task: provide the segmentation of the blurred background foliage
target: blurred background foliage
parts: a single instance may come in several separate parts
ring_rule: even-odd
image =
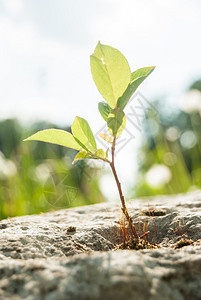
[[[0,219],[8,217],[45,212],[57,209],[96,203],[105,200],[99,187],[98,180],[99,173],[97,167],[89,166],[85,161],[79,161],[76,165],[72,165],[72,161],[75,154],[74,150],[69,149],[55,145],[40,142],[28,143],[22,143],[23,139],[39,130],[49,128],[59,128],[54,124],[39,122],[34,124],[29,128],[25,128],[15,119],[0,120]],[[65,130],[71,130],[68,128],[62,128]]]
[[[143,135],[142,144],[138,154],[139,167],[136,186],[133,189],[132,196],[150,196],[158,194],[170,194],[181,193],[195,190],[201,188],[201,79],[192,84],[188,91],[182,97],[176,101],[176,105],[171,105],[164,96],[152,103],[156,110],[149,109],[143,123]]]
[[[76,151],[55,145],[38,142],[23,143],[22,140],[26,137],[39,130],[49,128],[59,128],[54,124],[39,121],[28,128],[23,127],[16,119],[0,120],[0,219],[8,217],[44,212],[57,209],[96,203],[105,200],[99,186],[99,178],[103,173],[103,169],[96,164],[92,165],[85,161],[81,161],[75,165],[71,164]],[[180,100],[180,106],[172,104],[163,97],[153,102],[154,109],[147,110],[143,123],[142,143],[138,153],[138,168],[137,181],[133,185],[131,193],[132,197],[141,196],[150,196],[158,194],[172,194],[190,191],[201,187],[201,80],[195,82]],[[62,129],[70,131],[70,127]]]

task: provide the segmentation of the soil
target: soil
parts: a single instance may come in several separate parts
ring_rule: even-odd
[[[42,299],[48,300],[67,299],[123,299],[143,299],[158,300],[163,298],[168,300],[201,299],[201,191],[183,195],[163,196],[134,200],[127,203],[130,214],[141,238],[138,242],[130,237],[130,233],[126,223],[122,218],[120,205],[113,203],[105,203],[50,212],[44,214],[9,218],[0,222],[0,299],[4,300],[11,299],[20,300],[25,298],[29,300]]]

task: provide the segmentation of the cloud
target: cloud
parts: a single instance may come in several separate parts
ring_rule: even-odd
[[[117,0],[102,0],[97,3],[97,9],[88,2],[87,11],[89,15],[86,23],[87,37],[91,37],[90,42],[86,41],[78,45],[70,40],[59,37],[48,35],[42,30],[42,23],[37,23],[37,19],[30,18],[22,0],[3,0],[7,13],[0,14],[0,62],[1,66],[0,75],[1,84],[0,97],[4,102],[4,110],[9,115],[12,106],[16,103],[21,107],[23,117],[30,108],[30,103],[32,102],[33,115],[37,115],[37,110],[33,108],[36,103],[41,103],[40,114],[49,117],[55,115],[55,118],[66,120],[80,111],[90,118],[91,114],[88,106],[95,109],[98,101],[102,99],[95,87],[90,75],[89,56],[99,39],[103,42],[111,45],[117,48],[125,54],[133,70],[139,67],[155,64],[157,67],[152,76],[142,85],[143,93],[150,98],[162,92],[173,92],[184,89],[184,83],[188,82],[192,75],[201,70],[200,53],[198,45],[198,33],[201,23],[198,12],[200,7],[196,2],[179,1],[144,0],[140,1],[132,0],[123,1]],[[53,114],[48,113],[45,107],[51,98]],[[47,14],[43,7],[40,12],[41,16]],[[13,14],[23,14],[16,20]],[[81,24],[78,17],[76,31]],[[66,108],[58,111],[57,106]],[[74,34],[73,27],[70,27],[71,34]],[[72,14],[76,14],[75,5]],[[52,16],[49,21],[55,22]],[[68,20],[66,20],[66,29],[68,26]],[[69,4],[68,11],[72,8]],[[3,109],[0,110],[1,117]]]
[[[108,5],[108,10],[104,12],[104,14],[98,16],[94,15],[89,30],[91,30],[93,34],[110,41],[113,40],[119,40],[122,44],[123,42],[130,43],[135,43],[139,40],[147,39],[149,41],[159,40],[164,34],[168,34],[170,31],[174,34],[174,28],[176,29],[181,21],[185,27],[191,26],[197,22],[201,23],[198,11],[196,8],[197,5],[192,5],[192,2],[182,0],[178,1],[172,0],[168,1],[154,0],[141,0],[143,1],[131,0],[124,1],[118,0],[104,0]]]
[[[28,119],[32,115],[33,117],[46,119],[51,118],[52,120],[65,118],[66,123],[71,114],[71,108],[65,109],[70,103],[68,96],[73,100],[77,97],[75,92],[78,78],[86,71],[82,69],[77,75],[77,72],[79,63],[85,55],[85,50],[71,46],[65,42],[44,36],[36,28],[32,22],[24,21],[17,23],[11,18],[6,16],[1,16],[0,21],[0,28],[4,28],[0,32],[0,62],[1,66],[0,75],[1,85],[0,94],[3,104],[0,113],[0,117],[18,116],[23,119]],[[82,88],[82,82],[80,83],[80,90],[76,92],[80,97]],[[61,107],[66,106],[64,111]]]
[[[9,14],[13,16],[18,16],[23,13],[24,9],[24,4],[23,0],[4,0],[2,1],[4,6],[4,7],[8,14]]]

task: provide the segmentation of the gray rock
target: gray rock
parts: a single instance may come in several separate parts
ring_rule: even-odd
[[[115,245],[120,241],[119,232],[119,218],[121,214],[120,205],[112,203],[105,203],[94,205],[51,212],[46,214],[18,217],[0,221],[0,299],[26,299],[30,300],[41,299],[49,300],[60,299],[135,299],[166,300],[201,299],[201,191],[184,195],[162,196],[149,199],[134,200],[128,203],[130,212],[139,231],[143,234],[143,224],[150,232],[147,237],[150,242],[157,244],[163,248],[144,250],[115,250]],[[181,238],[193,239],[194,243],[179,249],[174,249]]]

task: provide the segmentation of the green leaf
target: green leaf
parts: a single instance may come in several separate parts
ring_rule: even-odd
[[[82,151],[78,153],[75,157],[72,163],[73,164],[74,164],[79,160],[88,158],[92,158],[86,151]]]
[[[101,115],[106,122],[107,120],[107,118],[109,114],[112,110],[112,108],[105,102],[99,102],[98,104],[98,108]]]
[[[75,157],[73,161],[73,164],[77,162],[78,160],[87,159],[98,159],[105,160],[106,158],[106,154],[103,149],[99,149],[97,150],[93,153],[88,153],[85,151],[80,151]]]
[[[84,145],[88,151],[92,153],[96,151],[97,149],[97,147],[95,139],[90,127],[88,123],[85,119],[80,117],[76,117],[72,125],[72,131],[73,135],[78,143],[80,143]]]
[[[150,66],[152,67],[147,67],[141,68],[135,71],[131,74],[131,81],[124,93],[118,100],[117,103],[117,107],[121,108],[123,110],[129,101],[131,97],[138,87],[151,73],[155,68],[155,66]]]
[[[41,141],[56,144],[70,148],[77,150],[81,150],[83,149],[81,145],[79,144],[73,136],[73,135],[68,132],[63,130],[53,129],[47,129],[45,130],[39,131],[33,135],[24,140],[25,141],[30,141],[34,140],[37,141]]]
[[[101,159],[105,159],[106,158],[106,154],[103,149],[98,149],[94,154],[96,158]]]
[[[113,141],[112,137],[106,134],[102,133],[100,133],[99,136],[107,142],[111,144],[113,143]]]
[[[121,134],[124,129],[126,125],[126,118],[124,113],[121,109],[117,108],[115,108],[109,115],[107,121],[108,129],[111,135],[115,137],[117,137]]]
[[[155,68],[155,66],[151,66],[149,67],[145,67],[135,70],[137,71],[132,72],[131,77],[131,83],[134,79],[135,80],[141,77],[147,77]]]
[[[110,107],[115,108],[117,103],[118,98],[122,96],[127,87],[130,82],[131,78],[131,73],[130,68],[126,59],[121,52],[114,48],[109,46],[103,45],[99,42],[96,47],[94,53],[90,57],[91,72],[95,83],[99,91]]]

